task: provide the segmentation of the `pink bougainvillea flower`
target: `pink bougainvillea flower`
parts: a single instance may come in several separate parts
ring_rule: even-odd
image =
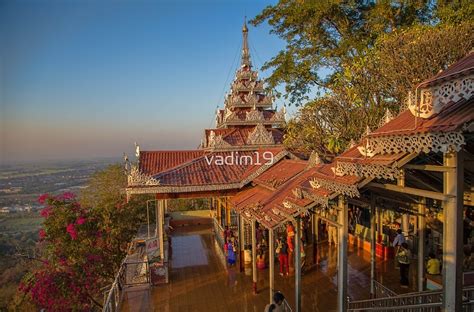
[[[39,237],[40,239],[44,239],[46,237],[46,233],[44,229],[40,229],[39,232]]]
[[[50,216],[51,212],[51,207],[45,207],[47,208],[43,208],[40,212],[40,215],[45,218],[48,218]]]
[[[38,201],[40,204],[44,204],[49,197],[50,195],[46,193],[44,195],[43,193],[40,197],[39,195]]]
[[[64,194],[58,196],[58,199],[61,200],[71,200],[75,198],[77,196],[73,193],[71,192],[67,192],[63,193]]]
[[[77,232],[74,226],[75,225],[71,223],[67,225],[66,230],[68,234],[69,232],[69,234],[73,240],[77,239]]]
[[[81,216],[76,220],[76,224],[79,225],[81,225],[85,223],[87,220],[85,217]]]

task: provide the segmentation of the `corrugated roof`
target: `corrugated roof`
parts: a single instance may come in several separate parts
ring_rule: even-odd
[[[147,175],[151,176],[190,161],[203,155],[204,155],[205,151],[201,150],[184,150],[180,151],[141,151],[139,157],[139,168],[141,172]]]
[[[259,184],[272,188],[277,188],[296,175],[302,171],[307,167],[307,162],[300,160],[293,160],[287,159],[281,161],[254,180],[253,182]]]
[[[260,168],[268,163],[263,157],[263,153],[267,153],[266,156],[273,155],[274,158],[284,150],[281,148],[271,148],[269,149],[262,149],[255,151],[241,151],[237,152],[229,151],[220,151],[205,154],[167,170],[154,175],[153,178],[159,180],[161,186],[196,186],[239,183]]]
[[[369,137],[380,136],[403,135],[410,135],[418,133],[437,132],[448,132],[460,130],[464,124],[474,121],[474,97],[472,97],[468,100],[462,99],[455,103],[450,103],[443,108],[440,113],[427,119],[417,118],[408,110],[405,111],[397,117],[376,130],[369,135]]]

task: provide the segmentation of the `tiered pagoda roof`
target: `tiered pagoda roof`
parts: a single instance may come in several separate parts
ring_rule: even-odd
[[[223,110],[218,110],[216,128],[210,129],[205,129],[201,148],[196,150],[168,151],[138,151],[138,165],[131,168],[128,177],[128,186],[127,191],[128,195],[149,193],[158,194],[181,194],[188,193],[238,190],[247,185],[281,160],[294,156],[285,150],[282,144],[283,140],[283,133],[282,129],[285,123],[285,109],[278,111],[272,108],[272,97],[265,92],[262,81],[258,79],[258,73],[252,69],[248,44],[248,29],[245,23],[242,30],[243,42],[241,65],[237,72],[229,93],[226,97]],[[234,159],[236,163],[228,164],[228,160]],[[225,159],[225,163],[220,162]],[[269,157],[272,161],[268,162]]]
[[[225,98],[223,109],[218,109],[216,113],[216,129],[206,129],[203,141],[201,147],[208,150],[249,149],[261,148],[263,146],[270,146],[281,145],[283,136],[282,128],[285,126],[285,107],[279,110],[273,109],[273,101],[271,93],[265,91],[263,81],[259,80],[257,71],[252,70],[248,41],[248,29],[245,23],[242,29],[243,39],[243,43],[241,64],[235,75],[235,77]]]

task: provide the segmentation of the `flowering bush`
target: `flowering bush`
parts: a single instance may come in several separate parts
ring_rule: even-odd
[[[39,201],[47,206],[40,213],[45,218],[44,227],[39,232],[40,239],[45,246],[45,251],[41,260],[42,264],[38,269],[25,276],[19,287],[20,291],[29,295],[33,302],[38,306],[51,311],[78,310],[89,310],[94,303],[93,296],[98,294],[100,282],[103,278],[101,270],[102,266],[104,240],[97,239],[97,233],[101,231],[97,222],[92,222],[99,219],[95,215],[93,210],[83,208],[75,199],[75,195],[71,193],[66,193],[55,197],[47,194],[40,196]]]
[[[125,255],[127,244],[136,233],[138,227],[145,219],[145,198],[134,198],[127,203],[123,190],[127,182],[121,166],[112,166],[95,174],[86,189],[81,193],[80,203],[75,194],[68,192],[55,197],[49,194],[40,195],[38,201],[45,206],[40,213],[44,218],[43,228],[39,232],[39,242],[42,252],[38,267],[32,269],[24,278],[19,288],[20,294],[26,294],[37,307],[44,308],[48,311],[85,311],[100,306],[101,297],[100,288],[111,283]]]

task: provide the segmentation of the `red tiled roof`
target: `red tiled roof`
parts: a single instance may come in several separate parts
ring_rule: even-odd
[[[205,133],[207,141],[212,130],[217,136],[221,135],[224,140],[228,143],[233,146],[242,146],[247,145],[246,141],[251,132],[256,128],[254,127],[241,127],[237,128],[212,129],[205,129]],[[282,144],[284,135],[282,131],[278,129],[274,128],[268,128],[267,130],[271,131],[273,137],[276,144]]]
[[[418,87],[426,87],[447,79],[451,77],[470,73],[474,71],[474,51],[473,51],[455,63],[449,66],[446,70],[442,71],[433,77],[424,81],[420,83]]]
[[[463,99],[455,103],[450,103],[443,108],[439,114],[427,119],[417,118],[408,110],[405,111],[397,117],[383,126],[371,133],[369,137],[372,136],[408,135],[419,133],[436,132],[447,132],[460,130],[465,123],[472,122],[474,115],[474,97],[467,100]]]
[[[372,157],[367,157],[361,154],[357,148],[361,145],[357,145],[351,148],[350,148],[340,155],[341,156],[336,157],[334,163],[336,163],[339,161],[346,162],[350,162],[363,164],[367,164],[390,165],[394,162],[402,158],[407,155],[406,153],[388,154],[378,154]]]
[[[307,167],[307,162],[300,160],[293,160],[287,159],[281,161],[254,180],[253,182],[273,189],[277,188],[296,175],[302,171]]]
[[[174,186],[178,187],[187,186],[197,186],[240,183],[257,170],[266,164],[266,162],[263,157],[263,153],[270,153],[275,157],[280,153],[284,151],[283,148],[273,148],[271,149],[263,149],[256,151],[239,151],[238,153],[229,151],[207,153],[182,164],[154,175],[153,178],[159,180],[161,186]],[[221,165],[217,159],[221,159],[227,157],[228,163],[233,159],[234,164],[227,164]],[[243,161],[243,156],[253,161]],[[235,161],[237,156],[240,161]]]
[[[183,151],[141,151],[139,158],[139,168],[141,172],[147,175],[154,175],[158,173],[169,169],[190,161],[203,155],[206,152],[202,150],[185,150]]]

